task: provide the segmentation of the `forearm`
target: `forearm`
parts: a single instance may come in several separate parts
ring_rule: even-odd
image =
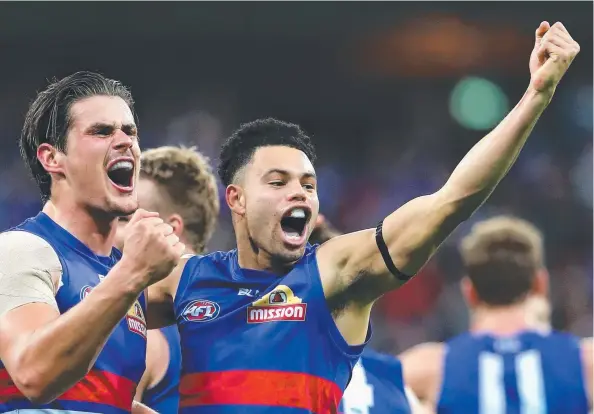
[[[118,265],[108,275],[103,282],[91,291],[85,299],[55,320],[24,338],[23,343],[19,345],[21,350],[16,359],[16,369],[23,388],[30,388],[31,394],[40,400],[50,401],[68,389],[81,379],[89,371],[112,331],[124,316],[142,291],[142,285],[135,285],[134,280],[138,280],[123,267]]]
[[[156,414],[157,412],[155,411],[143,404],[138,402],[139,401],[134,401],[132,407],[131,413],[134,414]]]
[[[442,191],[449,201],[453,201],[459,211],[465,214],[470,214],[483,203],[514,163],[540,116],[550,101],[550,97],[536,92],[530,88],[515,107],[497,127],[480,141],[471,149],[454,170]]]

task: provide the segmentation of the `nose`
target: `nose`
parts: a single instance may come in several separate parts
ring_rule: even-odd
[[[290,201],[305,201],[307,196],[305,191],[303,187],[300,182],[294,182],[290,187],[287,197],[289,202]]]
[[[114,149],[123,152],[129,149],[133,146],[133,139],[129,135],[125,133],[121,129],[116,132],[114,137],[113,144]]]

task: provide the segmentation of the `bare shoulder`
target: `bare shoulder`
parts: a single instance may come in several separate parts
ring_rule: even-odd
[[[405,351],[398,356],[403,362],[412,362],[423,361],[427,362],[429,360],[433,361],[437,359],[441,359],[443,357],[445,350],[445,344],[438,342],[426,342],[414,346]]]
[[[436,342],[429,342],[417,345],[405,351],[399,355],[403,368],[405,378],[413,376],[424,378],[432,377],[441,371],[442,363],[445,352],[445,344]]]
[[[404,380],[406,384],[410,387],[420,400],[431,404],[435,403],[441,382],[441,377],[445,347],[443,343],[430,342],[417,345],[411,348],[399,355],[401,361]]]

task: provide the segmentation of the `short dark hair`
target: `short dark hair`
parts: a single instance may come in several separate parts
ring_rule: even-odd
[[[461,245],[461,253],[466,272],[480,299],[488,305],[497,306],[502,306],[514,304],[526,298],[532,287],[534,279],[538,270],[544,268],[543,237],[540,231],[527,221],[518,218],[506,216],[499,216],[478,223],[474,225],[469,235],[464,238]]]
[[[315,150],[310,138],[298,125],[281,121],[273,118],[265,118],[243,124],[230,136],[222,146],[219,159],[218,173],[225,187],[230,184],[239,170],[249,163],[256,149],[267,146],[285,146],[297,149],[304,152],[313,165],[316,157]]]
[[[107,78],[100,74],[81,70],[60,80],[55,79],[46,89],[39,93],[30,106],[26,116],[20,139],[20,152],[39,188],[43,202],[47,201],[51,194],[51,176],[43,167],[37,157],[37,148],[44,143],[48,143],[65,153],[66,147],[66,137],[71,124],[70,109],[73,104],[82,99],[94,96],[114,96],[122,98],[127,104],[135,117],[133,100],[130,91],[118,81]]]

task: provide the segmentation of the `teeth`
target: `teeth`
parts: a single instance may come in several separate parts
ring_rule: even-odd
[[[295,232],[285,232],[285,236],[286,234],[287,238],[292,239],[298,240],[301,237],[299,233]]]
[[[132,170],[133,168],[133,163],[130,161],[120,161],[111,166],[109,170],[109,171],[113,171],[119,169]]]
[[[306,215],[304,210],[301,208],[296,208],[291,211],[290,217],[295,218],[305,218]]]

